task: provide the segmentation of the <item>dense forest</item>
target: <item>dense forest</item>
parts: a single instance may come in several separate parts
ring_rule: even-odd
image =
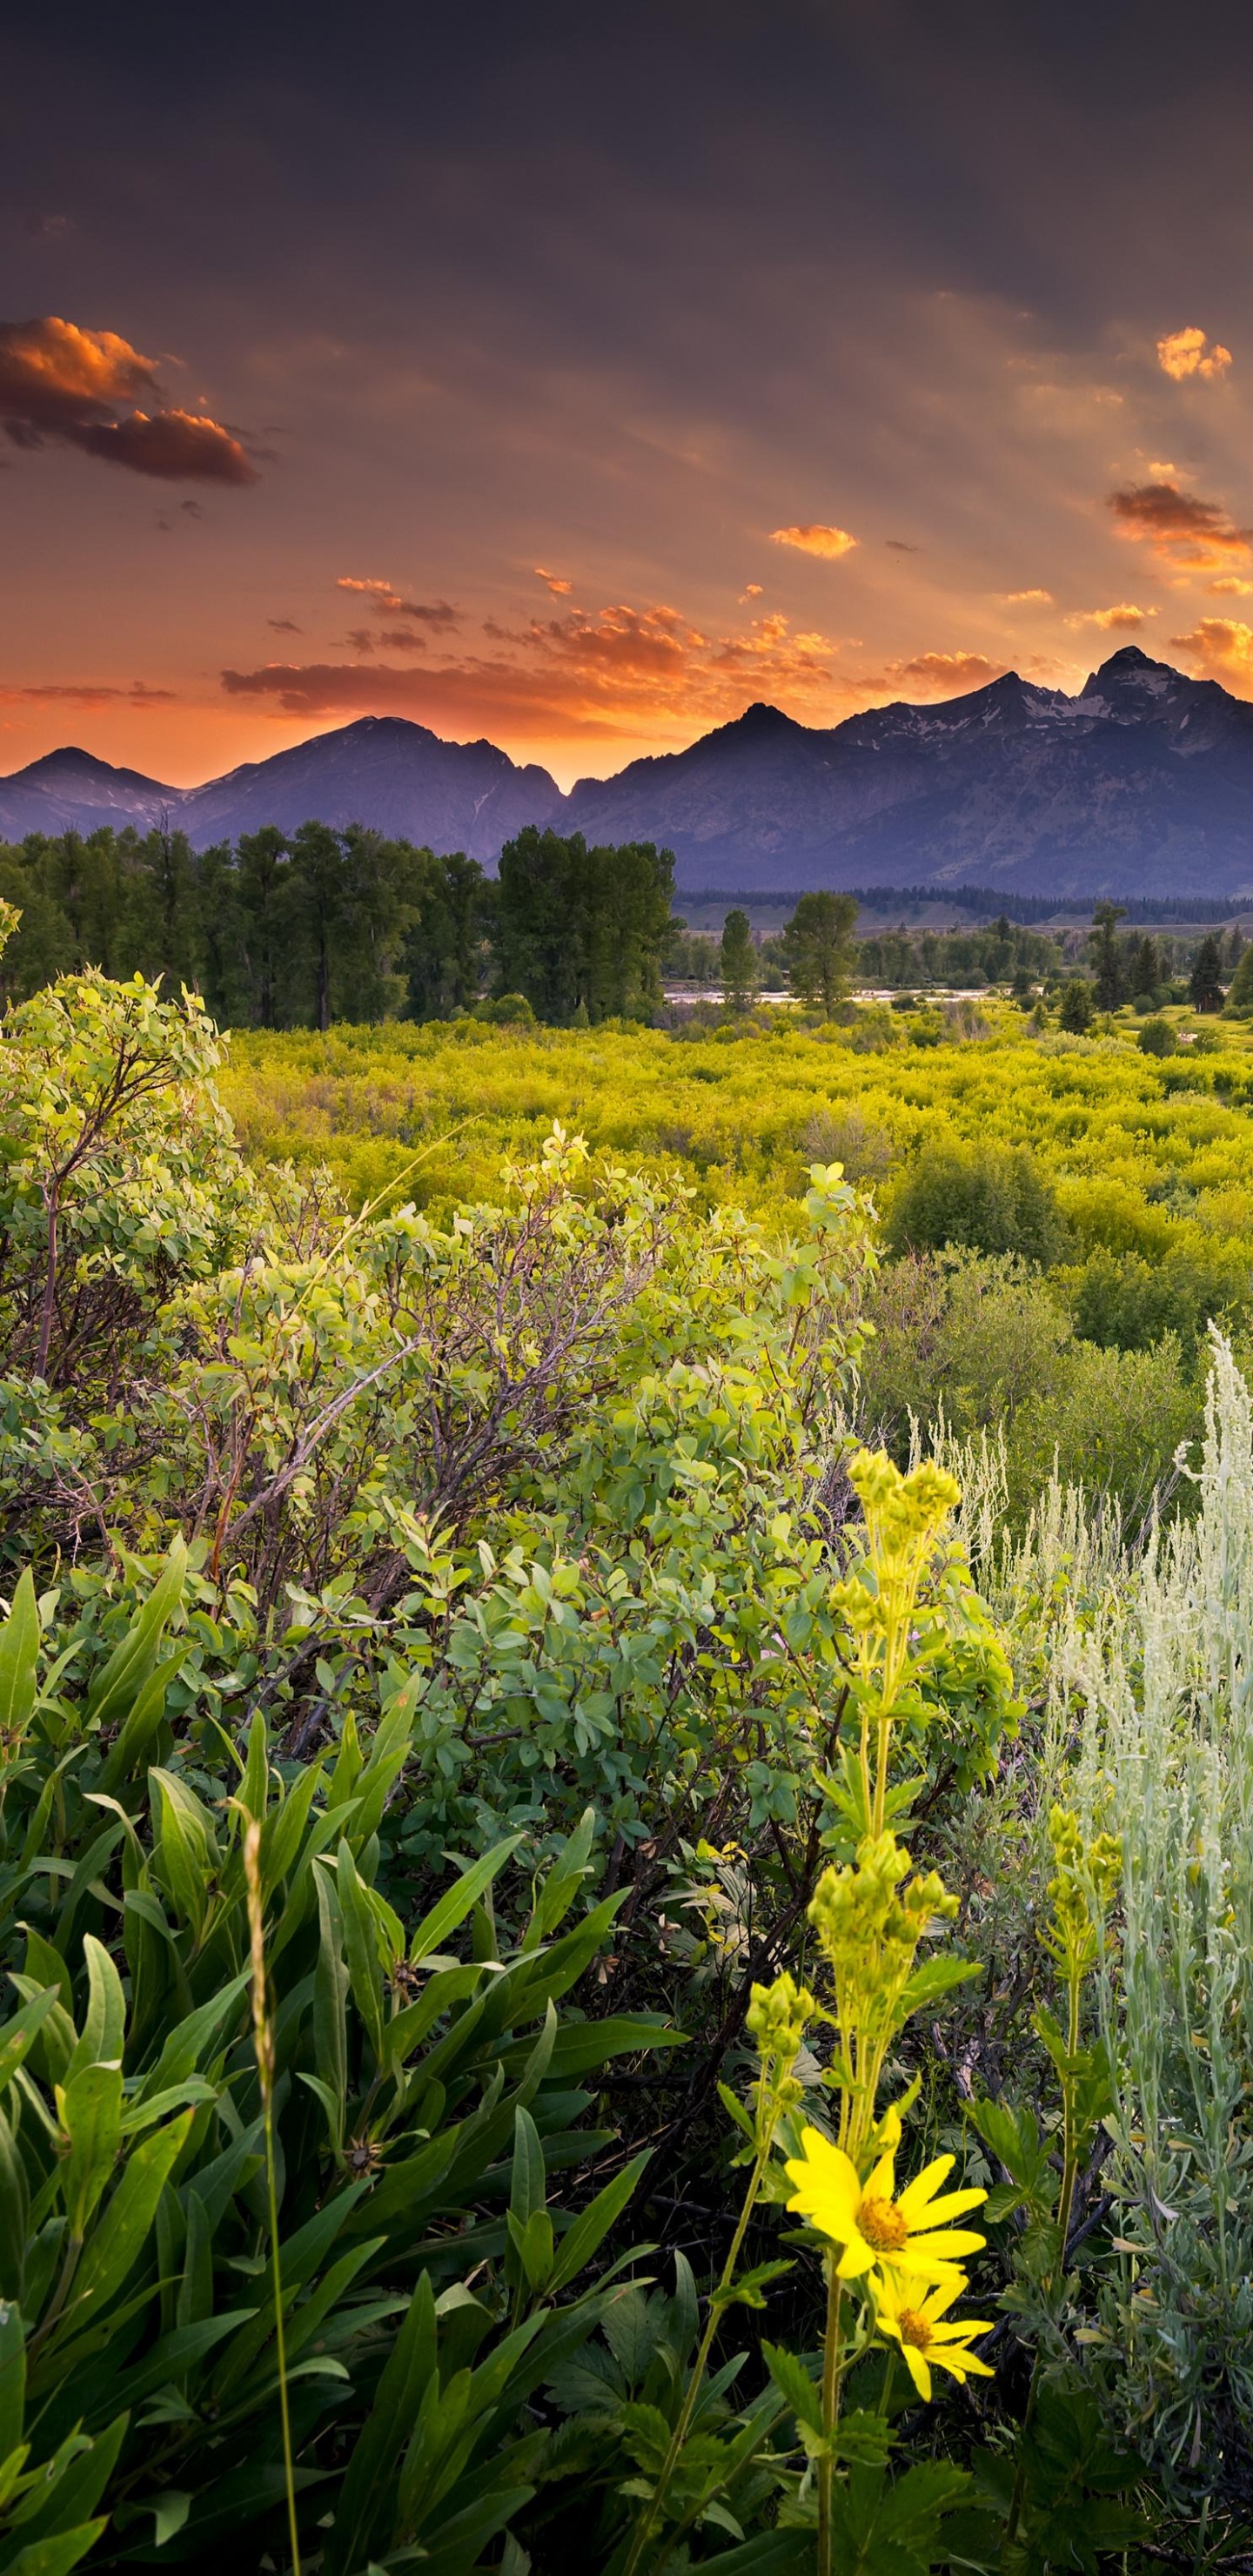
[[[727,915],[717,1002],[660,1002],[672,894],[666,858],[521,835],[489,896],[464,863],[421,855],[370,951],[384,844],[206,854],[231,883],[162,842],[41,843],[9,857],[0,1089],[0,1932],[12,2003],[0,2036],[0,2568],[8,2576],[139,2566],[454,2576],[790,2576],[1246,2571],[1253,2557],[1249,2334],[1253,1903],[1247,1630],[1253,1617],[1253,1065],[1248,962],[1217,929],[1171,955],[1108,906],[1068,953],[993,918],[987,990],[855,999],[852,899],[802,899],[784,937],[793,1003],[766,1011],[746,916]],[[291,1026],[220,1029],[191,981],[226,930]],[[447,981],[415,990],[415,917],[437,889]],[[374,1001],[355,1024],[315,1025],[348,990]]]
[[[272,826],[196,854],[181,831],[71,833],[0,847],[0,893],[21,915],[2,967],[4,997],[23,1000],[58,973],[95,965],[114,977],[139,972],[172,990],[187,982],[222,1026],[327,1029],[334,1021],[445,1020],[471,1010],[516,1010],[557,1026],[654,1017],[666,982],[713,987],[740,1011],[771,985],[828,1014],[856,979],[881,987],[1011,985],[1020,997],[1074,983],[1074,1024],[1131,996],[1150,1005],[1182,997],[1200,954],[1210,982],[1191,996],[1202,1007],[1219,1007],[1244,945],[1238,929],[1196,936],[1111,930],[1125,909],[1109,906],[1105,932],[1057,935],[1001,918],[964,931],[886,930],[855,943],[856,898],[822,891],[800,895],[781,936],[757,939],[742,905],[730,906],[720,939],[692,935],[673,907],[673,855],[645,843],[589,848],[582,836],[527,829],[505,847],[495,879],[462,853],[441,855],[354,825],[342,833],[309,821],[289,839]]]

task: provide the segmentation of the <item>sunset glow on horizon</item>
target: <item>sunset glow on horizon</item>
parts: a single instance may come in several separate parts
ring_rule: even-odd
[[[63,25],[4,38],[6,319],[0,322],[0,486],[7,611],[0,648],[0,772],[68,742],[182,787],[366,714],[395,715],[547,765],[562,785],[686,743],[762,699],[817,727],[879,703],[954,696],[1008,671],[1068,692],[1123,642],[1253,699],[1253,331],[1244,236],[1222,171],[1238,165],[1252,39],[1237,32],[1232,59],[1154,60],[1152,8],[1132,66],[1120,50],[1121,11],[1095,30],[1068,4],[1028,28],[977,0],[941,15],[904,0],[813,21],[800,3],[709,18],[695,0],[596,23],[548,0],[524,29],[499,8],[473,8],[458,27],[383,13],[372,45],[347,65],[315,26],[290,60],[277,30],[228,17],[220,45],[198,27]],[[21,99],[56,93],[55,129],[22,116]],[[538,160],[530,136],[563,137]]]

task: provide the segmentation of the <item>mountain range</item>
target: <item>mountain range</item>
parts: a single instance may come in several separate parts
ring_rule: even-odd
[[[454,744],[400,717],[367,717],[191,790],[178,790],[67,747],[0,781],[0,836],[133,824],[145,831],[164,814],[200,848],[273,822],[289,833],[311,816],[341,828],[352,820],[444,850],[459,848],[491,866],[505,840],[532,821],[603,842],[647,838],[676,851],[678,885],[689,892],[886,884],[973,884],[1084,899],[1098,894],[1243,895],[1253,892],[1253,707],[1212,681],[1195,681],[1129,645],[1104,662],[1075,697],[1027,682],[1012,672],[965,696],[929,706],[895,703],[824,729],[808,727],[761,703],[677,753],[634,761],[609,780],[583,779],[565,796],[542,766],[518,766],[491,743]]]

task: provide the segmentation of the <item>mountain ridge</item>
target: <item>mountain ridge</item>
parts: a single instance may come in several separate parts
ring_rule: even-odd
[[[973,883],[1068,897],[1118,893],[1243,895],[1253,890],[1253,705],[1127,645],[1108,658],[1073,696],[1007,672],[978,690],[941,702],[895,701],[819,729],[759,700],[678,752],[643,756],[609,779],[580,778],[565,796],[542,765],[517,763],[491,742],[452,743],[401,716],[367,716],[183,791],[66,745],[0,782],[0,834],[12,839],[130,821],[146,830],[166,816],[200,848],[271,822],[290,833],[311,816],[340,828],[353,821],[494,863],[502,844],[527,823],[582,830],[592,841],[651,840],[675,849],[680,890],[926,883]]]

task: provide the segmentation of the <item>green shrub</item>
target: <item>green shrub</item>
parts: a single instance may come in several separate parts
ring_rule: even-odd
[[[885,1235],[893,1252],[937,1250],[952,1245],[989,1254],[1013,1254],[1047,1267],[1059,1258],[1065,1243],[1065,1229],[1053,1190],[1026,1148],[925,1143],[913,1166],[893,1192],[887,1208]]]
[[[1200,1429],[1201,1396],[1184,1369],[1177,1340],[1169,1334],[1146,1350],[1115,1350],[1077,1342],[1054,1389],[1026,1399],[1006,1436],[1010,1502],[1023,1515],[1055,1471],[1062,1484],[1077,1484],[1114,1500],[1126,1519],[1142,1520],[1159,1488],[1173,1484],[1175,1453],[1181,1442],[1194,1438]]]
[[[1178,1045],[1176,1033],[1171,1023],[1160,1017],[1150,1017],[1145,1020],[1139,1032],[1138,1043],[1141,1052],[1147,1055],[1161,1057],[1175,1053]]]
[[[289,2391],[297,2525],[330,2576],[404,2550],[468,2571],[548,2474],[545,2439],[518,2433],[520,2409],[605,2318],[613,2288],[573,2289],[638,2182],[646,2156],[625,2165],[597,2196],[549,2206],[549,2176],[592,2163],[609,2139],[578,2125],[591,2103],[583,2082],[611,2060],[667,2044],[656,2019],[560,2017],[555,2007],[606,1942],[621,1896],[579,1912],[593,1834],[590,1816],[531,1891],[509,1885],[510,1842],[463,1869],[415,1927],[404,1928],[378,1885],[379,1825],[411,1746],[416,1691],[398,1689],[364,1747],[353,1729],[307,1765],[283,1760],[259,1710],[238,1745],[213,1724],[173,1734],[168,1709],[191,1639],[179,1619],[186,1560],[178,1549],[107,1655],[50,1626],[25,1574],[0,1637],[5,1762],[0,1931],[19,2005],[0,2031],[0,2267],[6,2564],[25,2572],[74,2566],[112,2517],[111,2550],[208,2571],[233,2547],[254,2567],[284,2541],[283,2383]],[[267,2207],[262,2048],[272,2053],[278,2243]],[[11,2552],[56,2541],[47,2560]]]
[[[1228,1319],[1245,1307],[1249,1293],[1249,1274],[1235,1264],[1201,1260],[1176,1248],[1154,1263],[1135,1253],[1114,1254],[1102,1246],[1091,1253],[1082,1267],[1065,1274],[1066,1291],[1077,1334],[1083,1339],[1122,1350],[1145,1349],[1171,1333],[1188,1359],[1194,1356],[1210,1321]]]
[[[507,992],[498,996],[481,1001],[475,1005],[472,1014],[475,1019],[496,1026],[536,1027],[537,1023],[535,1011],[529,999],[521,992]],[[588,1025],[585,1012],[583,1025]]]
[[[875,1329],[862,1354],[859,1375],[859,1420],[869,1441],[885,1440],[900,1463],[910,1455],[911,1418],[930,1429],[940,1417],[957,1437],[1008,1421],[1029,1395],[1048,1396],[1061,1380],[1072,1331],[1062,1307],[1033,1267],[1009,1256],[928,1253],[902,1257],[879,1272],[867,1300],[867,1319]]]

